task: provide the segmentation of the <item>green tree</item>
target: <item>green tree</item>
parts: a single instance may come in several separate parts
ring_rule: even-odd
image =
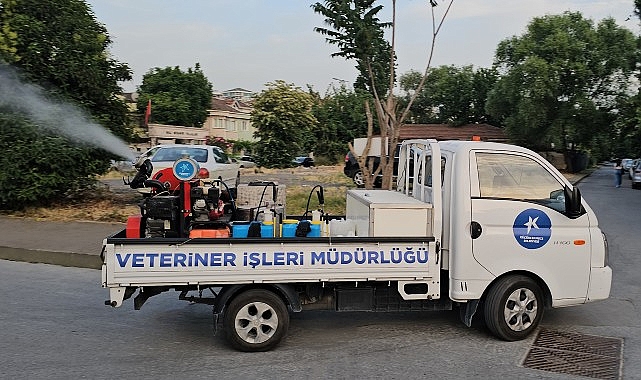
[[[151,119],[157,123],[182,126],[197,127],[202,127],[207,117],[207,111],[211,106],[211,101],[213,94],[212,85],[200,69],[200,64],[196,63],[194,69],[188,68],[185,73],[178,67],[155,68],[149,71],[143,76],[143,80],[138,92],[139,96],[137,102],[139,112],[144,114],[150,98],[152,105],[152,112]]]
[[[381,139],[381,152],[388,152],[381,155],[377,172],[382,171],[382,188],[391,190],[394,160],[390,157],[396,149],[401,129],[417,96],[421,91],[426,79],[433,55],[436,38],[454,1],[450,0],[437,24],[435,14],[436,0],[430,0],[429,4],[432,17],[432,37],[425,72],[412,95],[403,109],[398,108],[398,99],[392,90],[396,82],[395,63],[396,0],[392,0],[392,21],[388,23],[381,23],[376,16],[383,6],[374,6],[374,1],[327,0],[324,7],[332,11],[326,15],[326,23],[334,28],[334,30],[316,30],[329,36],[327,43],[338,45],[340,52],[333,55],[355,60],[366,65],[368,77],[374,98],[372,102]],[[387,81],[378,82],[380,75],[374,72],[373,63],[379,55],[375,52],[383,45],[378,40],[383,38],[383,28],[387,26],[391,26],[391,40],[388,44],[389,47]],[[359,157],[349,142],[350,150],[358,160],[359,164],[363,171],[366,189],[373,186],[372,178],[378,173],[371,173],[366,164],[366,153]],[[369,152],[374,131],[374,119],[369,102],[365,102],[365,109],[368,125],[367,142],[363,152]],[[379,91],[385,87],[388,91]],[[367,17],[359,17],[362,13]],[[318,3],[314,5],[318,8]]]
[[[630,31],[618,26],[611,17],[600,21],[597,26],[577,12],[566,12],[560,15],[553,15],[536,18],[531,21],[523,35],[502,41],[497,48],[494,66],[503,74],[488,97],[487,109],[490,114],[502,121],[511,137],[516,143],[537,149],[548,148],[553,145],[563,150],[578,148],[591,148],[603,141],[599,138],[612,132],[613,119],[622,100],[626,97],[637,54],[636,39]]]
[[[1,75],[11,75],[16,71],[7,69],[9,64],[17,69],[22,80],[35,84],[58,103],[70,103],[89,113],[92,119],[122,137],[128,137],[130,132],[126,125],[126,106],[117,96],[122,92],[117,82],[132,79],[128,66],[111,58],[108,51],[111,40],[104,26],[98,22],[87,4],[81,0],[0,0],[0,55]],[[73,144],[69,139],[44,132],[36,123],[12,108],[0,106],[0,145],[3,169],[0,175],[0,208],[21,208],[27,205],[50,203],[91,185],[96,175],[107,170],[111,156],[105,151]],[[78,125],[77,135],[83,135],[91,126]],[[41,113],[57,112],[42,106]]]
[[[330,162],[339,158],[343,159],[347,149],[347,143],[355,138],[366,136],[367,132],[367,120],[364,107],[364,102],[373,100],[371,94],[362,90],[349,90],[344,85],[339,88],[335,88],[326,94],[324,98],[317,97],[317,101],[313,108],[313,113],[318,121],[318,127],[313,130],[313,145],[311,149],[318,155],[326,156]]]
[[[414,123],[445,123],[457,126],[472,123],[490,123],[494,122],[491,116],[486,114],[485,109],[488,94],[498,79],[498,73],[493,69],[481,68],[475,71],[472,66],[466,66],[459,68],[452,66],[441,66],[429,70],[429,80],[417,96],[410,110],[409,118]],[[405,94],[402,104],[407,104],[423,76],[414,70],[400,76],[399,83]]]
[[[294,157],[305,153],[304,148],[309,136],[316,126],[318,122],[312,113],[313,97],[299,88],[280,80],[272,83],[267,83],[266,88],[255,98],[251,115],[251,123],[256,129],[254,136],[260,139],[256,145],[256,152],[260,160],[259,165],[270,168],[277,167],[281,168],[290,166]]]
[[[634,95],[628,99],[624,99],[620,108],[620,116],[617,120],[614,132],[611,137],[610,141],[613,145],[610,157],[641,157],[641,86]],[[634,11],[636,16],[641,20],[641,0],[634,0]],[[637,83],[641,82],[641,72],[637,72]],[[638,37],[637,44],[641,47],[641,37]]]
[[[96,150],[78,146],[65,138],[44,132],[27,120],[18,115],[0,112],[0,149],[3,153],[0,157],[0,166],[4,168],[0,172],[0,209],[18,210],[28,206],[47,205],[64,197],[73,195],[77,192],[89,188],[95,183],[94,174],[104,172],[106,165],[105,161],[100,159],[100,155]]]
[[[110,58],[108,48],[112,42],[105,27],[97,21],[93,13],[83,0],[1,0],[0,5],[0,59],[22,70],[28,79],[46,88],[49,92],[64,98],[70,99],[91,113],[96,120],[119,136],[127,138],[131,133],[126,126],[126,105],[116,96],[122,92],[117,82],[131,80],[131,72],[127,65]]]
[[[383,8],[382,4],[374,6],[375,0],[327,0],[323,4],[319,2],[312,4],[312,9],[325,17],[324,23],[331,28],[315,27],[315,31],[325,36],[328,43],[337,46],[340,50],[331,56],[349,59],[355,59],[359,75],[355,81],[354,88],[368,91],[372,93],[377,92],[381,97],[386,95],[389,89],[389,81],[391,68],[390,61],[392,54],[392,47],[384,38],[384,29],[391,26],[391,22],[381,22],[377,15]]]

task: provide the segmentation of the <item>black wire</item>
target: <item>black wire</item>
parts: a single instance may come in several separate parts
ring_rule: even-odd
[[[255,216],[254,217],[254,221],[257,221],[258,216],[259,212],[266,190],[270,185],[268,184],[269,185],[265,185],[262,192],[258,205]]]
[[[234,215],[235,217],[237,211],[234,197],[233,197],[229,187],[228,186],[225,181],[222,180],[222,176],[219,176],[218,178],[220,182],[224,185],[230,198],[230,202],[232,207],[232,219],[234,219]],[[236,190],[237,191],[238,191],[237,187]]]
[[[322,185],[315,185],[311,190],[307,201],[305,213],[304,212],[303,217],[307,216],[309,213],[309,206],[312,194],[313,194],[315,189],[318,188],[322,188]]]

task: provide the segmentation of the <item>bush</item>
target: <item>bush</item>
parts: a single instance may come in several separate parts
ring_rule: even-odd
[[[0,113],[0,168],[0,210],[20,210],[27,206],[42,206],[50,204],[76,192],[88,189],[95,184],[95,174],[104,173],[110,164],[104,152],[94,149],[83,148],[72,144],[64,138],[44,132],[20,117],[12,114]]]

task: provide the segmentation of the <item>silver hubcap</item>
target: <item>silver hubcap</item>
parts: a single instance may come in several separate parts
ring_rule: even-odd
[[[236,332],[240,338],[249,343],[262,343],[273,337],[278,325],[278,319],[276,311],[268,304],[261,302],[254,302],[244,306],[237,314],[235,320],[235,328]]]
[[[355,174],[353,179],[354,183],[358,186],[360,186],[364,185],[364,182],[363,173],[360,171]]]
[[[516,290],[509,296],[505,305],[504,314],[505,320],[508,326],[514,331],[522,331],[529,328],[537,316],[538,304],[535,294],[530,290],[526,288],[521,288]]]

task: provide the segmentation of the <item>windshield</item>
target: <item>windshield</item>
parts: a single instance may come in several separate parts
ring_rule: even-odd
[[[173,161],[185,157],[189,157],[193,159],[198,162],[202,163],[207,162],[208,153],[206,149],[201,148],[179,147],[168,147],[159,149],[157,153],[153,156],[151,160],[152,162]]]

